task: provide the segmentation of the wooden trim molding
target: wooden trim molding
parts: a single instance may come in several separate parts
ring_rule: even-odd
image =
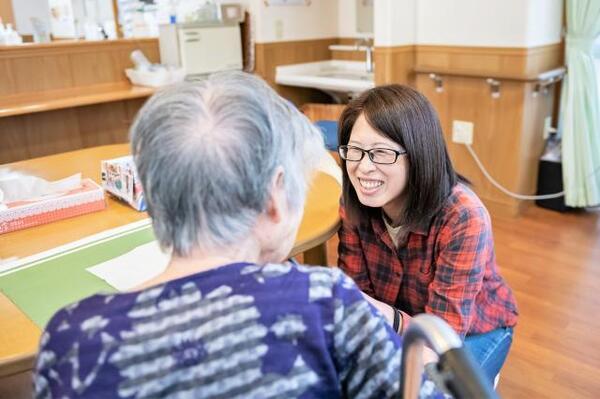
[[[23,45],[13,46],[0,46],[0,60],[5,59],[11,59],[17,57],[46,56],[86,52],[105,51],[109,49],[120,49],[138,46],[150,46],[154,45],[158,48],[158,38],[134,38],[132,39],[121,39],[93,41],[83,40],[61,40],[48,43],[27,43]]]
[[[451,71],[455,74],[487,74],[491,76],[506,76],[515,77],[525,80],[532,79],[542,72],[562,66],[562,45],[559,43],[550,45],[528,48],[471,47],[441,46],[420,45],[416,47],[415,69],[439,69]]]
[[[415,59],[415,46],[411,45],[404,46],[384,47],[379,46],[374,48],[375,80],[376,85],[395,83],[405,84],[414,86],[414,76],[413,72]]]
[[[142,98],[146,98],[152,95],[157,90],[150,87],[134,86],[127,84],[109,84],[107,85],[98,85],[81,88],[63,89],[30,94],[30,93],[11,96],[6,96],[0,99],[0,118],[5,117],[43,112],[61,109],[126,100]]]
[[[380,46],[376,47],[374,52],[375,72],[375,80],[377,85],[395,83],[414,85],[415,81],[414,73],[423,70],[445,71],[454,75],[487,75],[497,77],[503,77],[520,80],[533,80],[542,72],[561,67],[563,62],[563,47],[561,43],[529,48],[473,47],[418,45],[409,45],[384,47]]]

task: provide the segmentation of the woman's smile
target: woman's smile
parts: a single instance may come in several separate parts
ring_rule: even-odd
[[[373,194],[377,192],[383,186],[384,182],[381,180],[371,179],[361,178],[357,178],[360,184],[361,191],[365,194]]]

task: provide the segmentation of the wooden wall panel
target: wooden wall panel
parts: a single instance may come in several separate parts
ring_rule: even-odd
[[[55,43],[0,47],[0,96],[25,96],[37,93],[63,89],[93,87],[104,84],[129,84],[124,72],[125,68],[131,67],[130,54],[134,49],[141,49],[152,62],[159,62],[158,39],[142,39],[93,42],[80,41],[76,42],[63,41]],[[0,118],[0,160],[0,164],[92,146],[126,142],[129,127],[137,111],[146,100],[134,99],[14,116]]]
[[[22,133],[29,152],[29,157],[39,157],[45,155],[78,149],[82,147],[82,142],[78,132],[77,118],[75,109],[71,108],[54,112],[48,112],[24,115],[22,119]]]
[[[128,131],[133,121],[129,107],[130,103],[137,104],[133,107],[137,113],[144,101],[134,100],[129,101],[122,101],[100,104],[77,108],[77,122],[82,141],[83,148],[110,144],[123,143],[128,142]]]
[[[452,120],[472,121],[475,125],[473,148],[486,168],[497,181],[511,191],[522,194],[535,194],[538,163],[544,144],[542,134],[544,118],[553,114],[554,89],[537,97],[533,96],[534,83],[527,81],[546,71],[562,66],[561,44],[547,46],[521,49],[509,48],[483,48],[428,46],[416,46],[415,70],[422,72],[417,74],[416,87],[431,100],[439,114],[453,162],[458,171],[470,179],[475,189],[488,206],[498,214],[518,214],[531,203],[514,199],[500,192],[485,178],[464,146],[451,142]],[[489,85],[484,81],[487,76],[501,80],[500,98],[491,98]],[[433,70],[443,78],[443,93],[437,92],[426,70]],[[461,74],[482,76],[455,76]]]
[[[530,48],[505,48],[471,47],[441,46],[430,46],[420,45],[416,47],[415,69],[438,69],[450,71],[457,74],[486,74],[495,77],[533,78],[541,72],[561,66],[561,44],[552,45]]]
[[[47,44],[35,44],[24,46],[10,46],[0,47],[0,72],[6,73],[0,81],[0,95],[7,95],[85,86],[107,83],[129,83],[124,72],[125,68],[133,66],[128,56],[135,49],[141,49],[152,62],[159,62],[158,39],[121,39],[117,40],[92,42],[86,41],[64,41]]]
[[[64,54],[60,54],[52,56],[38,56],[16,57],[8,62],[10,73],[13,78],[14,85],[12,88],[13,92],[3,93],[8,95],[19,93],[27,93],[52,90],[61,89],[67,87],[73,87],[73,82],[68,55]]]
[[[383,47],[376,47],[374,52],[375,76],[375,81],[376,85],[380,85],[394,83],[404,84],[414,86],[414,73],[413,73],[415,58],[415,47],[411,45],[409,46]]]
[[[134,100],[119,101],[31,114],[0,118],[0,164],[94,146],[127,142],[129,129],[138,110],[144,103],[146,99],[132,99]]]
[[[303,113],[312,121],[325,120],[333,120],[337,121],[340,117],[342,113],[345,108],[345,105],[339,104],[306,104],[300,108]]]
[[[9,94],[15,92],[15,79],[13,75],[9,60],[5,59],[0,59],[0,96],[8,95]]]
[[[4,24],[11,23],[15,28],[15,22],[13,10],[12,5],[12,0],[0,0],[0,17],[2,20]]]
[[[320,61],[331,59],[331,52],[328,47],[338,41],[334,38],[323,39],[266,43],[257,43],[255,46],[255,73],[263,78],[283,96],[298,105],[310,102],[326,102],[330,100],[327,95],[317,90],[283,86],[275,84],[275,70],[276,66],[300,63]]]
[[[18,160],[26,159],[30,157],[22,127],[22,120],[18,118],[0,118],[0,164],[2,164]]]
[[[124,73],[124,69],[119,70],[115,67],[118,65],[118,57],[112,52],[96,52],[76,53],[68,56],[69,62],[71,66],[71,74],[74,87],[89,86],[97,84],[106,84],[116,82],[123,81],[122,76]]]
[[[502,193],[486,179],[464,146],[452,142],[452,120],[459,120],[474,122],[473,148],[488,171],[501,185],[514,192],[524,194],[535,194],[538,160],[543,148],[542,126],[544,118],[552,114],[553,92],[533,98],[533,84],[514,81],[502,81],[500,98],[492,98],[489,86],[483,78],[455,77],[444,77],[444,89],[442,93],[436,92],[432,81],[427,75],[417,74],[416,88],[428,97],[438,112],[450,154],[456,169],[473,183],[473,188],[496,214],[518,214],[528,203],[514,199]]]

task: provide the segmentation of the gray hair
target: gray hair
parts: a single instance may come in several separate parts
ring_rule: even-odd
[[[132,150],[157,239],[163,247],[171,247],[178,256],[187,256],[193,248],[216,249],[232,245],[248,236],[258,217],[265,210],[271,181],[278,166],[284,169],[284,184],[290,209],[298,210],[303,206],[310,174],[314,171],[324,150],[323,139],[318,129],[290,103],[280,97],[262,80],[249,74],[236,72],[213,75],[203,82],[181,84],[160,91],[150,98],[138,114],[130,132]]]

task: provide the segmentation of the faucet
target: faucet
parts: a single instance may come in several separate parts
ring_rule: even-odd
[[[373,48],[368,39],[364,38],[360,38],[362,39],[357,40],[355,44],[355,49],[360,52],[361,50],[366,52],[366,73],[373,73],[373,58],[372,54],[373,52]],[[363,46],[363,48],[360,47]]]

